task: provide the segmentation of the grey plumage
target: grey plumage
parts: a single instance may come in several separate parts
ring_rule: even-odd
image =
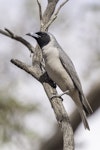
[[[49,33],[45,32],[37,32],[36,34],[39,36],[36,36],[32,34],[26,34],[30,36],[31,36],[36,39],[38,43],[42,50],[43,56],[45,63],[45,68],[49,76],[60,88],[63,92],[69,90],[69,94],[72,98],[77,106],[78,109],[80,113],[82,120],[84,124],[85,128],[89,129],[89,126],[86,117],[86,113],[88,114],[92,113],[92,110],[87,100],[84,95],[81,84],[74,66],[70,58],[69,57],[63,50],[58,43],[53,35]]]
[[[93,112],[91,107],[86,98],[84,95],[80,81],[74,66],[71,60],[65,52],[60,48],[59,50],[60,54],[59,53],[60,59],[63,65],[67,71],[73,81],[73,82],[79,93],[81,102],[82,102],[83,106],[84,107],[85,107],[88,114],[91,114]]]

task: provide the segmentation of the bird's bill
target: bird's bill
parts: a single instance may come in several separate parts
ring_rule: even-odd
[[[36,39],[40,37],[38,34],[34,33],[27,33],[26,35],[30,36]]]

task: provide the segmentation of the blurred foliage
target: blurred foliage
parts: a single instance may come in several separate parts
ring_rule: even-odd
[[[23,137],[30,140],[34,138],[35,135],[36,137],[36,133],[33,131],[29,129],[25,126],[25,121],[24,123],[26,115],[30,114],[31,113],[35,113],[33,112],[37,111],[37,106],[33,104],[34,105],[30,104],[23,104],[20,102],[19,102],[10,96],[7,95],[6,99],[4,96],[5,95],[0,94],[3,96],[0,96],[0,143],[12,142],[16,139]],[[6,91],[5,92],[6,94]]]

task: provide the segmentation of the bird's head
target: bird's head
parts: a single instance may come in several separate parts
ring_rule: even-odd
[[[39,44],[40,48],[42,48],[47,45],[50,41],[50,34],[46,32],[36,32],[35,34],[31,33],[25,34],[32,37],[35,39],[36,39],[37,43]]]

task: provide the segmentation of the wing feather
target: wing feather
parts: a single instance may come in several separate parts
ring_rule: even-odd
[[[74,65],[68,55],[60,48],[59,49],[59,57],[61,61],[61,62],[66,70],[67,72],[70,76],[73,81],[73,82],[79,93],[80,99],[83,105],[84,110],[89,114],[91,114],[93,111],[85,96],[84,95],[81,84],[80,80],[76,71]]]
[[[61,49],[59,49],[60,54],[59,55],[61,62],[68,73],[73,81],[73,82],[75,86],[82,95],[83,95],[83,92],[81,84],[78,76],[74,66],[71,60],[67,54]]]

